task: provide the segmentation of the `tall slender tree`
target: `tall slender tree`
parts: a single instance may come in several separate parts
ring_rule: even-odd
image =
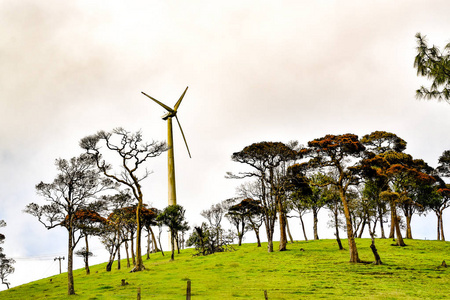
[[[273,238],[277,213],[279,214],[280,228],[280,243],[279,250],[282,251],[286,249],[287,241],[285,215],[286,202],[285,177],[289,162],[293,162],[298,156],[297,152],[290,147],[280,142],[259,142],[246,147],[241,151],[233,153],[232,158],[233,161],[249,165],[253,168],[251,171],[241,172],[237,175],[233,175],[232,173],[228,173],[228,178],[241,178],[256,177],[261,188],[261,202],[264,209],[264,219],[268,241],[268,252],[273,252]]]
[[[355,263],[360,262],[358,253],[352,224],[351,215],[347,194],[349,187],[360,183],[360,177],[357,169],[360,159],[364,153],[365,148],[356,135],[352,134],[344,134],[342,135],[330,135],[308,142],[308,148],[301,150],[302,154],[309,157],[308,166],[321,172],[326,173],[333,171],[337,173],[337,178],[327,177],[326,181],[318,185],[321,186],[331,185],[335,186],[338,191],[343,206],[344,214],[346,221],[346,225],[350,257],[350,262]]]

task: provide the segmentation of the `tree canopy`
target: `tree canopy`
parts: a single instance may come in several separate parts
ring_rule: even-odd
[[[450,103],[450,43],[447,44],[442,51],[436,46],[429,46],[425,36],[423,36],[419,33],[416,33],[417,45],[417,54],[414,61],[414,66],[417,70],[417,76],[423,76],[432,81],[431,85],[429,88],[422,86],[416,91],[416,95],[418,98],[431,99],[436,99],[439,101],[444,100]]]

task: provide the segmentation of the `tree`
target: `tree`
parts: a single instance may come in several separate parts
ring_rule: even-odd
[[[312,190],[308,183],[308,181],[304,174],[305,171],[302,165],[298,164],[295,164],[288,167],[286,177],[286,189],[287,203],[286,210],[289,211],[293,210],[298,213],[304,237],[306,241],[308,240],[306,234],[305,228],[302,216],[309,210],[299,199],[312,196]]]
[[[445,241],[444,229],[443,224],[443,212],[446,208],[450,207],[450,185],[444,183],[442,179],[438,178],[439,184],[440,182],[437,192],[440,197],[436,197],[431,205],[431,208],[435,213],[437,217],[437,239]],[[450,150],[445,150],[439,158],[438,162],[438,166],[436,169],[437,173],[442,177],[449,178],[450,176]]]
[[[344,223],[339,216],[343,210],[342,207],[342,203],[340,199],[339,192],[335,186],[331,186],[327,188],[326,192],[328,200],[326,205],[330,212],[331,220],[329,220],[329,227],[335,228],[335,235],[339,250],[344,250],[340,237],[339,232],[339,227],[344,227]]]
[[[118,215],[118,210],[116,210],[108,216],[107,221],[104,227],[103,232],[101,236],[101,241],[109,253],[109,260],[106,269],[107,273],[111,271],[112,267],[116,254],[119,256],[117,260],[118,264],[118,269],[121,269],[120,260],[120,248],[122,244],[127,240],[128,234],[125,228],[122,223],[122,219]]]
[[[361,138],[361,143],[366,147],[366,151],[373,152],[371,153],[379,154],[384,153],[391,150],[397,152],[403,152],[406,148],[407,143],[402,139],[393,133],[382,131],[375,131],[371,133],[366,135]]]
[[[107,178],[103,178],[101,173],[95,166],[95,160],[89,155],[83,154],[69,160],[61,159],[57,159],[55,164],[58,171],[59,172],[51,184],[42,182],[36,185],[37,194],[45,199],[50,204],[40,205],[35,203],[31,203],[27,205],[24,211],[34,216],[48,229],[52,229],[59,226],[66,228],[68,235],[68,295],[75,294],[73,274],[73,252],[78,242],[82,238],[82,234],[76,236],[76,232],[79,231],[75,223],[77,212],[88,207],[89,202],[94,200],[99,193],[105,190],[113,187],[113,182]]]
[[[188,223],[185,219],[185,210],[182,206],[178,205],[169,205],[158,215],[156,220],[161,222],[169,228],[171,236],[171,242],[172,250],[171,259],[173,262],[174,258],[175,246],[175,240],[178,245],[178,233],[189,229]]]
[[[82,248],[85,249],[74,254],[81,256],[81,253],[84,253],[85,257],[84,258],[85,265],[86,275],[90,275],[89,261],[89,257],[92,256],[92,252],[89,251],[88,237],[91,235],[99,235],[102,233],[106,219],[100,216],[96,211],[92,209],[87,208],[78,210],[75,214],[74,221],[74,226],[80,230],[82,234],[85,238],[85,247]],[[68,222],[68,215],[65,221]]]
[[[15,260],[11,258],[7,258],[5,254],[3,253],[3,249],[4,248],[0,247],[0,278],[2,282],[2,284],[6,285],[8,290],[10,284],[7,280],[7,278],[10,274],[14,273],[15,269],[13,265],[15,262]],[[5,235],[1,234],[0,235],[0,244],[3,244],[5,239]],[[4,220],[0,220],[0,228],[6,226],[6,222]]]
[[[255,233],[257,240],[257,247],[261,247],[261,244],[259,234],[259,229],[261,226],[263,221],[262,220],[263,207],[261,206],[261,202],[250,198],[245,198],[241,202],[230,207],[228,211],[228,215],[236,217],[236,219],[242,219],[242,223],[245,224],[243,229],[248,228],[252,229]],[[239,233],[238,231],[239,245],[241,245],[241,241],[243,237],[239,238]]]
[[[248,231],[252,229],[251,228],[248,223],[246,213],[247,215],[247,211],[246,208],[242,205],[242,201],[241,203],[234,205],[229,208],[227,213],[226,216],[230,222],[236,229],[236,231],[238,239],[238,246],[241,246],[244,234]]]
[[[122,219],[117,217],[117,211],[121,208],[130,206],[134,202],[129,190],[125,190],[113,195],[106,195],[102,197],[103,202],[108,204],[110,213],[102,229],[100,237],[102,242],[109,253],[110,254],[109,261],[106,268],[107,271],[111,271],[112,266],[116,253],[118,256],[118,269],[122,268],[121,267],[120,262],[120,247],[127,239],[126,232],[125,228],[122,223]]]
[[[366,156],[364,164],[370,168],[371,161],[375,162],[379,161],[379,155],[389,152],[390,153],[402,153],[406,148],[407,142],[393,133],[384,131],[375,131],[366,135],[361,138],[361,142],[366,148]],[[386,208],[384,204],[386,203],[379,198],[380,193],[387,190],[389,186],[388,178],[383,175],[377,174],[377,172],[366,172],[366,191],[368,192],[367,182],[370,181],[370,187],[372,195],[369,198],[378,203],[378,208],[380,227],[383,239],[385,237],[383,225],[383,214]],[[391,226],[389,238],[394,238],[395,226],[396,221],[394,215],[396,207],[390,207],[391,215]],[[388,203],[393,204],[393,201]]]
[[[150,208],[143,207],[140,215],[141,219],[142,225],[147,231],[147,260],[150,259],[150,236],[154,246],[155,252],[158,252],[159,250],[157,245],[155,236],[151,227],[157,225],[156,218],[159,212],[156,208]]]
[[[232,158],[233,161],[249,165],[253,168],[250,172],[240,172],[237,176],[228,172],[228,178],[241,178],[256,177],[260,186],[261,203],[264,209],[264,220],[268,242],[268,252],[273,252],[273,238],[276,219],[278,212],[280,224],[280,242],[279,251],[285,250],[287,241],[286,232],[286,219],[285,215],[286,201],[286,196],[284,187],[286,171],[288,166],[287,163],[293,161],[298,157],[297,152],[290,147],[280,142],[259,142],[246,147],[241,151],[233,153]]]
[[[292,200],[297,208],[298,212],[302,206],[305,209],[310,210],[313,214],[313,226],[314,240],[319,240],[318,231],[318,214],[321,208],[327,204],[328,199],[325,192],[326,190],[326,186],[318,186],[313,184],[309,189],[308,193],[295,193]],[[320,185],[324,176],[323,174],[313,174],[309,179],[309,181]]]
[[[370,207],[374,210],[373,215],[374,219],[379,222],[381,235],[382,239],[386,238],[383,223],[384,225],[384,216],[387,212],[386,202],[380,198],[380,194],[386,186],[384,181],[378,178],[372,179],[374,178],[368,178],[365,182],[363,191],[363,195],[365,199],[369,202]],[[372,230],[375,231],[376,223],[374,223]]]
[[[355,263],[360,262],[356,245],[354,233],[352,225],[351,214],[347,197],[347,192],[350,186],[359,184],[360,180],[358,169],[358,159],[362,157],[365,148],[356,135],[352,134],[345,134],[341,135],[330,135],[308,142],[308,147],[300,151],[303,155],[311,158],[308,162],[309,167],[326,173],[332,171],[337,172],[337,178],[327,177],[326,181],[319,185],[324,186],[328,185],[335,186],[339,193],[343,208],[346,221],[346,225],[350,256],[350,262]]]
[[[136,210],[136,206],[132,206],[124,207],[119,208],[114,211],[114,218],[118,224],[122,227],[125,232],[126,237],[124,240],[125,247],[127,259],[127,268],[131,267],[130,266],[130,258],[128,248],[128,241],[130,241],[131,247],[131,255],[133,266],[134,268],[136,265],[136,258],[133,243],[137,227],[136,214],[137,214]],[[141,220],[141,215],[139,215],[139,216]]]
[[[234,234],[230,231],[224,234],[218,240],[216,233],[212,230],[211,226],[203,222],[201,226],[194,227],[193,231],[190,235],[187,241],[187,246],[189,247],[194,246],[197,252],[196,256],[197,255],[209,255],[217,252],[232,251],[235,249],[230,245],[234,239]]]
[[[445,241],[444,229],[443,224],[443,212],[446,208],[450,207],[450,185],[445,185],[445,187],[442,187],[437,190],[437,192],[440,197],[436,197],[434,202],[431,203],[431,208],[435,213],[437,217],[437,240],[440,240]]]
[[[89,257],[93,256],[93,253],[88,250],[88,248],[84,247],[81,248],[81,249],[75,252],[75,255],[82,257],[85,263],[86,276],[87,275],[91,274],[90,273],[89,265],[88,260]]]
[[[429,47],[425,36],[423,36],[419,33],[416,33],[417,45],[417,54],[414,61],[414,67],[417,68],[417,75],[425,77],[432,80],[431,88],[422,87],[416,91],[416,97],[421,98],[430,99],[435,98],[439,101],[444,100],[450,103],[450,43],[447,44],[442,52],[439,48],[435,46]]]
[[[139,174],[139,167],[150,158],[158,156],[168,148],[164,142],[143,143],[142,132],[131,133],[122,128],[117,128],[110,132],[101,131],[94,135],[88,136],[84,138],[80,141],[81,148],[85,149],[87,153],[91,155],[96,162],[98,168],[102,171],[104,175],[113,180],[128,187],[131,191],[137,201],[136,220],[140,220],[139,215],[143,206],[143,193],[141,187],[141,181],[148,177],[150,172],[147,170]],[[103,158],[100,152],[101,147],[99,141],[103,141],[108,149],[118,154],[120,161],[117,167],[120,171],[116,174],[113,170],[112,164],[106,162]],[[140,222],[137,222],[136,237],[136,253],[137,261],[133,271],[142,271],[144,268],[141,249],[141,232],[142,228]]]
[[[216,235],[216,239],[220,241],[220,235],[222,231],[221,223],[223,218],[227,212],[231,204],[237,200],[232,198],[223,201],[219,203],[211,205],[210,209],[202,210],[200,214],[205,218],[206,218],[209,224],[209,229],[211,233]]]
[[[421,160],[414,160],[411,155],[390,150],[390,151],[375,155],[371,154],[371,156],[364,161],[364,165],[375,171],[369,175],[383,183],[384,185],[380,194],[381,199],[390,203],[391,211],[391,225],[395,230],[397,234],[397,245],[404,246],[403,237],[402,239],[399,225],[400,219],[397,212],[397,207],[402,208],[405,214],[407,229],[407,238],[412,238],[411,228],[410,224],[412,215],[419,209],[419,211],[424,210],[424,205],[431,190],[430,187],[435,181],[434,177],[430,175],[430,167]]]

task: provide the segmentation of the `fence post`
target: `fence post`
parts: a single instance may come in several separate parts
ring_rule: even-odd
[[[186,296],[186,300],[191,300],[191,280],[187,280],[187,285]]]
[[[141,289],[142,288],[138,287],[137,294],[137,300],[140,300],[141,298]]]

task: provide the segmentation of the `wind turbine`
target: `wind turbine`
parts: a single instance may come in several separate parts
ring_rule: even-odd
[[[189,157],[191,157],[187,142],[181,126],[179,121],[177,117],[177,110],[179,106],[187,91],[188,87],[187,86],[185,90],[176,103],[173,109],[152,97],[143,92],[140,92],[157,103],[168,111],[165,115],[162,116],[162,119],[167,121],[168,129],[168,141],[167,139],[168,147],[168,205],[177,205],[176,196],[175,173],[174,153],[173,140],[172,119],[174,116],[178,124],[188,151]]]

